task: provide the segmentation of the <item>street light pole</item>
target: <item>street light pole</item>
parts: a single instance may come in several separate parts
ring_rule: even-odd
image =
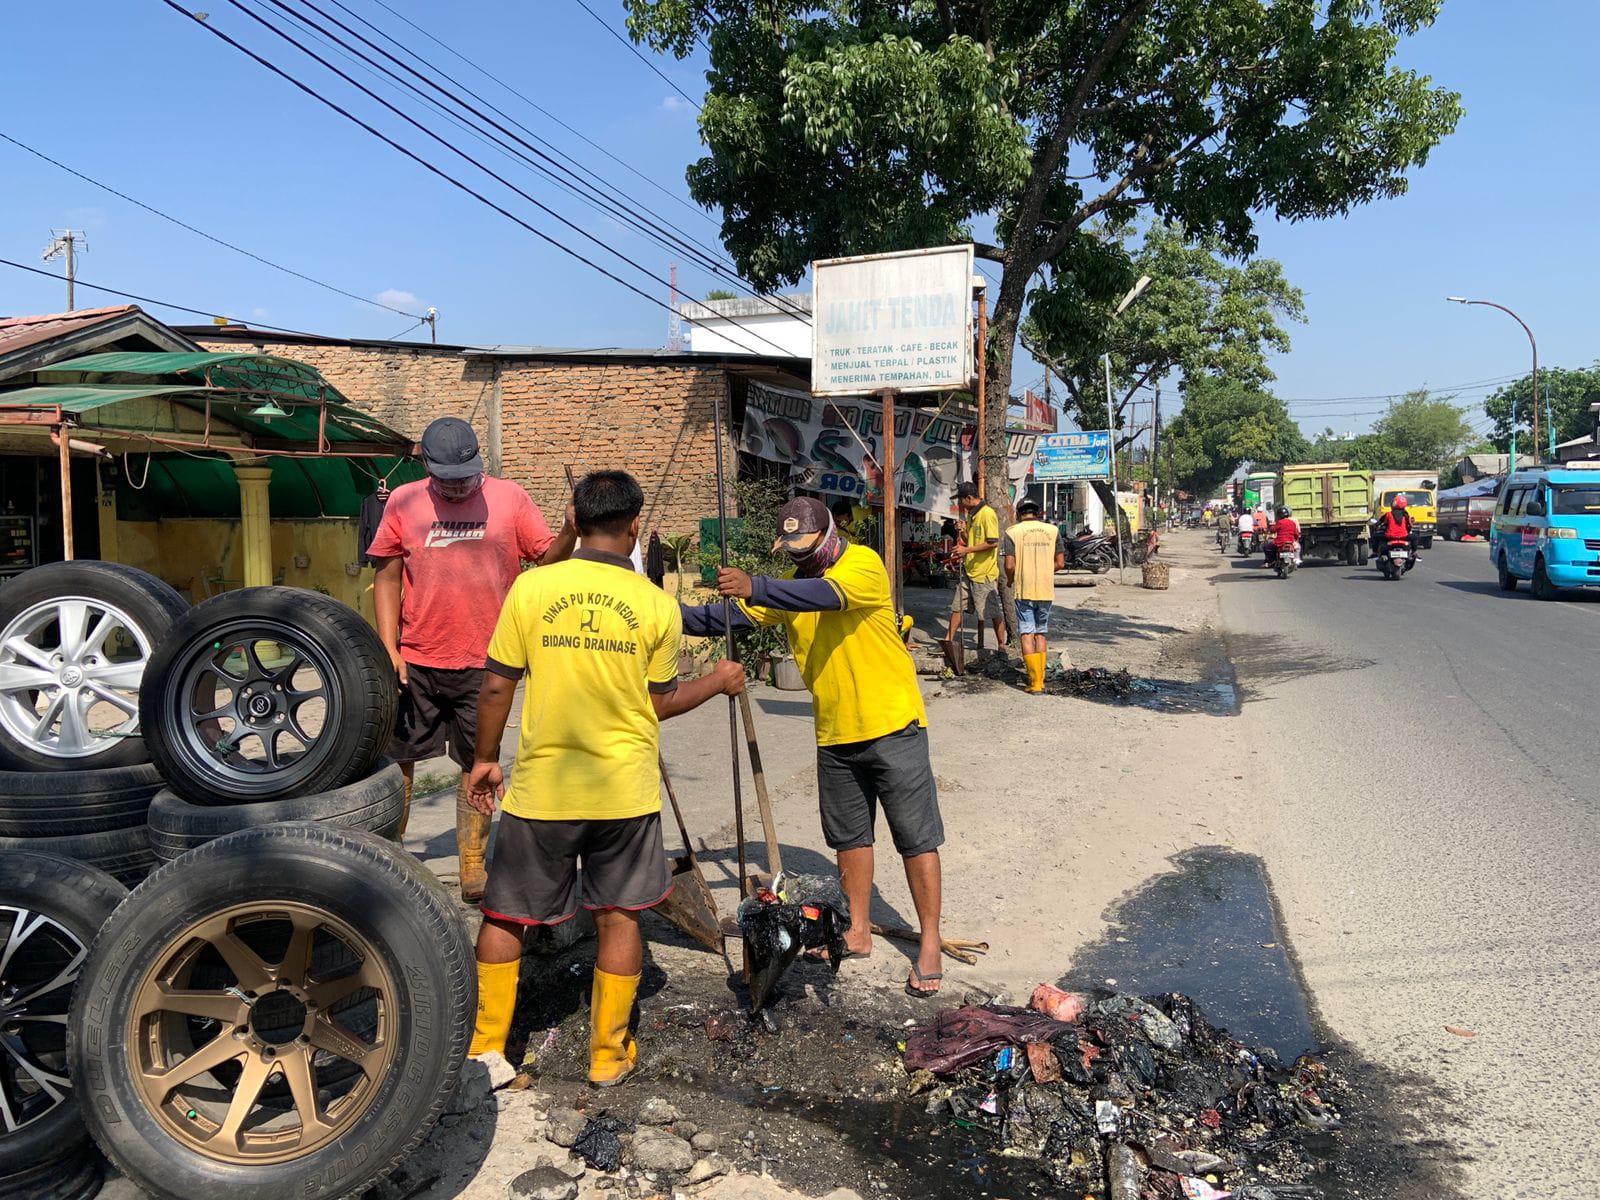
[[[1539,381],[1537,344],[1533,333],[1525,321],[1508,307],[1494,302],[1450,295],[1447,300],[1465,305],[1481,305],[1498,309],[1516,320],[1528,337],[1532,353],[1531,389],[1532,433],[1535,457],[1539,457],[1539,436],[1540,432],[1539,413]],[[1513,472],[1516,468],[1515,445],[1515,422],[1513,418],[1511,454],[1508,469]]]
[[[1118,475],[1116,467],[1117,443],[1117,423],[1112,388],[1109,328],[1108,324],[1108,347],[1104,359],[1104,373],[1110,443],[1110,461],[1113,499],[1112,512],[1113,528],[1117,537],[1118,554],[1119,584],[1124,583],[1125,557],[1124,540],[1121,535],[1123,516],[1117,489]],[[1153,280],[1149,275],[1142,276],[1119,302],[1112,314],[1111,321],[1119,317],[1142,293]]]

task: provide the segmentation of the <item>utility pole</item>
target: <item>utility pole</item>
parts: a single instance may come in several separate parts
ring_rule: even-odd
[[[1160,497],[1160,487],[1157,476],[1159,464],[1160,412],[1161,387],[1159,381],[1155,385],[1152,424],[1151,462],[1151,474],[1154,506],[1159,507]]]
[[[87,248],[85,235],[80,231],[69,229],[57,231],[53,230],[54,240],[42,253],[41,260],[47,262],[64,255],[67,296],[66,310],[70,312],[75,309],[75,261],[78,247]]]

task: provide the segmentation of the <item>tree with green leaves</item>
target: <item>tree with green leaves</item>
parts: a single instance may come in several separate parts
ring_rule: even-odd
[[[1416,389],[1390,404],[1386,412],[1374,423],[1373,434],[1383,445],[1386,460],[1362,469],[1419,470],[1442,471],[1457,460],[1465,447],[1477,438],[1463,409],[1452,403],[1454,397],[1434,397],[1425,389]]]
[[[1513,406],[1515,411],[1519,453],[1545,455],[1548,450],[1548,436],[1543,405],[1547,393],[1559,443],[1594,434],[1596,415],[1589,406],[1600,402],[1600,361],[1586,369],[1542,368],[1539,373],[1541,432],[1547,443],[1535,449],[1532,443],[1531,377],[1525,376],[1497,390],[1485,402],[1485,410],[1494,423],[1492,438],[1501,453],[1509,452]]]
[[[1176,486],[1201,496],[1212,496],[1242,464],[1250,463],[1275,463],[1305,461],[1306,442],[1283,402],[1261,387],[1231,379],[1200,375],[1185,381],[1183,409],[1164,433],[1171,453]]]
[[[1332,217],[1406,190],[1407,176],[1460,119],[1459,96],[1392,64],[1399,41],[1434,21],[1443,0],[861,0],[851,4],[796,0],[625,0],[633,37],[682,58],[706,38],[712,63],[699,127],[708,152],[687,171],[694,199],[722,210],[722,238],[739,269],[763,290],[798,281],[816,258],[970,241],[976,220],[994,216],[998,238],[977,248],[1002,274],[991,302],[990,394],[1009,395],[1015,341],[1030,301],[1048,310],[1047,344],[1095,351],[1105,342],[1113,305],[1137,276],[1122,235],[1138,219],[1173,223],[1233,254],[1254,253],[1256,220],[1265,215],[1293,221]],[[1004,404],[989,409],[983,475],[989,495],[1005,495]]]
[[[1129,445],[1143,432],[1125,417],[1128,405],[1140,390],[1178,370],[1186,376],[1208,374],[1257,388],[1275,378],[1267,363],[1268,351],[1287,352],[1290,340],[1279,321],[1304,321],[1303,296],[1285,277],[1280,262],[1260,258],[1241,265],[1230,265],[1216,239],[1191,244],[1180,227],[1159,224],[1149,227],[1131,258],[1135,273],[1153,280],[1137,302],[1111,325],[1110,342],[1118,446]],[[1108,428],[1101,352],[1104,346],[1080,340],[1063,342],[1051,332],[1061,326],[1056,314],[1065,301],[1060,291],[1048,290],[1036,300],[1022,326],[1021,344],[1063,380],[1071,412],[1083,429]]]

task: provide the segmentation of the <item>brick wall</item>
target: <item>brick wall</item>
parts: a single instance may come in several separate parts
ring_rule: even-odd
[[[713,404],[729,404],[727,372],[713,366],[615,362],[591,364],[535,359],[468,358],[454,348],[369,347],[274,338],[258,346],[238,337],[205,341],[208,348],[224,351],[255,351],[296,359],[316,368],[355,406],[414,438],[438,416],[461,416],[476,428],[492,471],[525,485],[553,527],[559,524],[567,494],[563,466],[570,465],[576,473],[605,468],[627,469],[637,477],[645,494],[644,529],[672,533],[698,533],[698,518],[715,514]],[[736,440],[729,420],[724,462],[731,477],[737,470]]]
[[[727,404],[727,377],[723,370],[703,367],[618,364],[571,364],[512,360],[503,364],[500,388],[502,473],[524,485],[553,523],[567,495],[563,463],[580,475],[587,470],[624,468],[634,474],[645,494],[643,530],[659,529],[663,534],[696,533],[701,516],[715,515],[713,404]],[[730,472],[737,470],[737,457],[730,439],[725,449],[725,465]]]

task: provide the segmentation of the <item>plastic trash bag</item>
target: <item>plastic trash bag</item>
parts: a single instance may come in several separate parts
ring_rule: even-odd
[[[1030,1043],[1049,1041],[1071,1027],[1031,1010],[1006,1006],[986,1005],[943,1011],[933,1021],[916,1027],[907,1034],[904,1058],[908,1070],[928,1069],[937,1075],[948,1075],[997,1052],[1008,1045],[1024,1046]]]

